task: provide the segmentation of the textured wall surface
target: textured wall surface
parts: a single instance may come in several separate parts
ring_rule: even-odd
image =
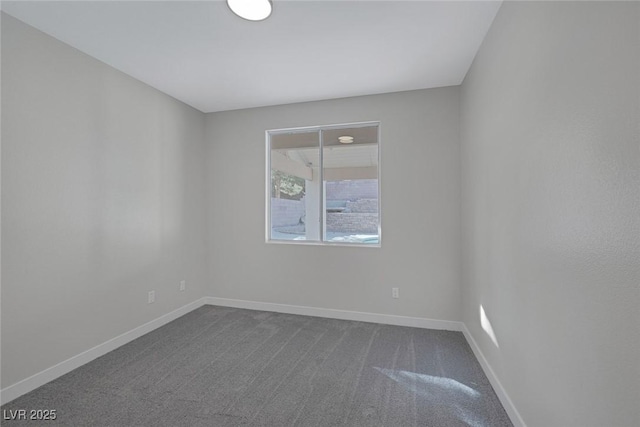
[[[2,388],[12,384],[204,295],[448,320],[464,320],[528,426],[640,426],[640,241],[640,4],[636,2],[505,2],[462,87],[446,88],[252,109],[204,115],[3,14],[2,24]],[[382,248],[301,246],[265,243],[265,129],[367,121],[381,120],[381,210],[383,238]],[[146,305],[147,290],[156,289],[156,304]],[[180,279],[187,279],[187,293],[176,292]],[[400,299],[391,299],[390,287],[401,287]],[[229,177],[238,190],[229,191]]]
[[[328,213],[326,219],[326,228],[327,232],[351,233],[366,234],[377,234],[378,230],[378,215],[375,213]]]
[[[205,295],[205,224],[203,139],[205,115],[4,14],[2,20],[2,384],[4,388],[156,318]],[[147,291],[156,289],[156,304],[147,305]],[[187,291],[178,292],[178,283],[186,278]]]
[[[334,181],[326,181],[326,196],[327,200],[355,200],[363,198],[370,199],[377,199],[378,195],[378,184],[376,179],[360,179],[356,180]]]
[[[640,194],[640,2],[504,2],[462,86],[464,302],[464,320],[529,427],[640,426],[640,420]]]
[[[460,320],[460,220],[459,117],[458,88],[436,89],[207,114],[208,180],[210,209],[209,228],[211,248],[209,258],[212,296],[238,299],[450,320]],[[382,248],[310,246],[265,243],[265,130],[305,126],[368,121],[381,120],[381,192]],[[228,176],[235,176],[236,192],[228,192]],[[391,287],[401,287],[401,299],[391,299]],[[234,210],[219,209],[220,206],[235,206]]]
[[[278,198],[271,198],[271,216],[272,226],[274,227],[298,225],[305,214],[305,200],[293,200]],[[225,209],[234,209],[234,206],[229,206]]]

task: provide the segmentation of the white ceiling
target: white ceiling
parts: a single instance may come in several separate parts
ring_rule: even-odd
[[[323,154],[323,165],[324,169],[354,167],[369,167],[378,165],[378,151],[376,144],[357,144],[355,145],[349,145],[326,147]],[[293,149],[291,150],[282,150],[287,157],[310,167],[315,167],[319,165],[319,149]]]
[[[289,1],[273,0],[274,10],[270,18],[261,22],[250,22],[234,16],[223,1],[87,1],[1,2],[3,11],[88,54],[204,112],[211,112],[261,106],[455,85],[461,83],[501,3],[497,1]]]

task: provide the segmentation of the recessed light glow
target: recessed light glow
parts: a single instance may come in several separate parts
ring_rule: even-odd
[[[226,0],[229,7],[234,13],[242,18],[252,21],[260,21],[269,17],[272,11],[272,4],[270,0]]]
[[[350,136],[342,136],[338,137],[339,142],[345,144],[349,144],[354,142],[354,137]]]

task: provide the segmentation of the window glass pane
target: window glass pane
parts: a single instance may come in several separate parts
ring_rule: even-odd
[[[310,132],[270,134],[270,207],[271,211],[270,240],[320,240],[320,207],[319,134],[318,130]]]
[[[323,168],[324,190],[324,240],[330,242],[379,244],[378,155],[378,126],[352,128],[330,129],[323,131]]]

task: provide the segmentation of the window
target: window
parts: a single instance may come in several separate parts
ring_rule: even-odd
[[[267,131],[267,241],[299,243],[318,243],[379,246],[381,241],[379,167],[379,123],[368,123],[276,130]]]

